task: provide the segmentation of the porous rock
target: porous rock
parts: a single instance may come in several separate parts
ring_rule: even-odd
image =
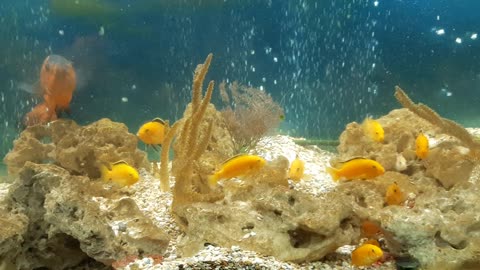
[[[6,198],[10,184],[2,183],[0,185],[0,211],[2,214],[0,217],[0,255],[9,253],[11,257],[17,256],[17,250],[12,250],[12,247],[20,246],[24,239],[23,236],[27,229],[28,221],[27,216],[21,213],[17,213],[9,211],[8,206],[8,201]]]
[[[350,243],[359,237],[359,230],[351,224],[352,209],[349,205],[350,198],[341,194],[335,194],[322,198],[315,198],[301,192],[279,185],[275,187],[266,184],[244,185],[232,181],[224,187],[226,194],[224,200],[214,203],[200,203],[179,207],[176,214],[183,218],[186,235],[180,243],[183,254],[187,256],[195,253],[206,243],[227,247],[234,245],[247,250],[252,250],[265,255],[271,255],[280,260],[298,262],[312,261],[322,258],[340,246]]]
[[[353,195],[360,203],[353,204],[354,213],[360,218],[377,221],[384,230],[388,250],[395,256],[409,255],[419,260],[424,269],[463,269],[480,266],[480,211],[479,207],[480,193],[480,166],[468,156],[468,151],[458,139],[443,134],[441,130],[415,115],[406,109],[400,109],[378,119],[385,131],[385,141],[381,143],[372,141],[363,132],[360,125],[356,123],[350,123],[340,137],[339,156],[337,160],[346,159],[357,156],[372,158],[380,162],[386,168],[386,173],[369,181],[356,182],[356,187],[352,187],[351,182],[341,183],[338,188]],[[395,181],[406,196],[406,202],[400,205],[387,206],[383,201],[384,196],[377,196],[386,192],[386,186]],[[423,161],[415,157],[415,138],[420,131],[426,134],[430,140],[430,152]],[[395,172],[394,155],[401,155],[407,160],[408,168],[399,172]],[[369,187],[361,190],[360,186]]]
[[[479,173],[472,174],[471,182],[453,186],[449,191],[438,185],[434,179],[430,179],[430,185],[424,179],[423,190],[416,198],[414,208],[409,208],[396,206],[383,209],[371,215],[381,221],[382,226],[387,230],[394,241],[401,245],[402,249],[418,259],[425,269],[462,269],[473,264],[480,265],[480,207],[479,201],[480,187],[478,183]]]
[[[402,154],[408,163],[415,160],[415,141],[416,137],[420,131],[427,132],[436,132],[438,129],[409,111],[408,109],[399,109],[391,111],[388,115],[376,119],[382,126],[385,133],[384,142],[378,142],[374,141],[364,132],[361,124],[354,122],[348,124],[340,136],[338,150],[338,156],[336,160],[347,160],[356,157],[362,157],[375,159],[387,170],[394,170],[397,159],[397,155]]]
[[[136,256],[143,253],[154,254],[162,254],[166,249],[169,239],[162,229],[155,226],[138,208],[134,201],[119,190],[105,188],[103,184],[93,181],[84,176],[72,176],[67,170],[52,164],[38,164],[27,162],[12,186],[8,195],[10,212],[20,213],[26,217],[28,221],[27,229],[22,235],[23,241],[21,245],[11,246],[9,250],[15,250],[15,258],[8,254],[16,263],[18,269],[32,269],[42,267],[50,269],[63,269],[76,266],[87,261],[95,261],[108,265],[115,261],[131,255]]]
[[[404,159],[408,167],[405,173],[412,174],[416,171],[426,168],[428,173],[437,179],[445,188],[449,188],[456,183],[464,182],[468,179],[474,164],[467,157],[468,151],[462,151],[462,144],[457,139],[442,133],[440,129],[406,109],[397,109],[390,112],[390,113],[377,119],[382,126],[385,132],[385,137],[384,142],[377,142],[368,137],[363,130],[360,124],[353,122],[347,125],[345,131],[341,133],[338,149],[339,155],[330,163],[334,164],[339,161],[344,161],[356,157],[362,157],[374,159],[380,163],[387,171],[391,170],[404,171],[404,166],[397,165]],[[430,145],[430,152],[428,156],[425,160],[419,160],[415,154],[415,141],[420,131],[428,136]]]
[[[461,183],[468,180],[474,166],[474,162],[467,158],[464,150],[461,146],[451,147],[446,145],[443,147],[438,147],[431,150],[424,162],[427,174],[431,175],[435,178],[439,180],[443,187],[450,188],[457,183]]]
[[[4,161],[8,168],[9,174],[17,174],[27,161],[41,164],[54,163],[66,169],[71,173],[77,175],[86,175],[93,179],[100,176],[98,168],[100,164],[105,164],[122,160],[137,168],[148,168],[148,161],[145,153],[137,149],[137,140],[136,136],[128,132],[128,128],[124,124],[113,122],[108,119],[103,119],[86,126],[80,126],[71,120],[60,119],[45,125],[39,125],[28,127],[14,143],[13,150],[6,155]]]

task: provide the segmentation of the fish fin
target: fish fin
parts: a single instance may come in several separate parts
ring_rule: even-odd
[[[153,122],[157,122],[163,125],[167,124],[166,123],[163,119],[156,117],[158,118],[155,118],[151,121]]]
[[[76,84],[75,91],[78,91],[84,89],[88,84],[92,77],[92,72],[90,71],[88,71],[84,68],[75,68],[75,72]]]
[[[106,165],[102,164],[101,163],[99,167],[100,171],[101,177],[103,180],[107,181],[107,177],[108,173],[110,170]]]
[[[212,174],[214,175],[209,175],[207,179],[208,184],[211,189],[212,187],[212,189],[216,187],[218,180],[219,180],[216,174]]]
[[[247,155],[246,153],[242,153],[235,155],[227,159],[220,164],[223,165],[232,160],[239,157]]]
[[[19,82],[17,85],[18,89],[31,94],[33,95],[40,96],[42,95],[42,90],[39,82],[38,81],[33,84],[31,84],[24,82]]]
[[[119,160],[119,161],[112,163],[112,165],[124,164],[129,165],[126,161],[122,160]]]
[[[356,157],[352,157],[346,160],[338,161],[335,163],[341,164],[346,163],[353,160],[363,159],[367,159],[366,157],[360,156],[354,156]]]
[[[59,115],[59,117],[62,116],[64,114],[68,115],[66,116],[70,118],[71,116],[71,110],[70,108],[66,108],[64,109],[57,109],[55,110],[58,117]]]
[[[340,177],[338,174],[338,170],[334,168],[330,167],[327,167],[326,170],[332,177],[334,181],[338,181]]]

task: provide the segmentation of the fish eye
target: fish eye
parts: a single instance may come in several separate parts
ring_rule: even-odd
[[[148,128],[144,131],[148,133],[150,130]]]
[[[375,250],[374,249],[370,250],[374,253],[375,253]]]
[[[372,168],[376,169],[376,166],[374,165],[372,165]]]

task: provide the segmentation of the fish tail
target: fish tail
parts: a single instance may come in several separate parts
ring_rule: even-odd
[[[100,170],[101,178],[106,181],[108,179],[108,175],[109,171],[108,167],[103,164],[100,164],[99,168]]]
[[[326,170],[332,177],[334,181],[338,181],[340,177],[338,173],[338,170],[334,168],[330,167],[327,167]]]
[[[219,179],[218,178],[216,174],[215,174],[208,176],[207,182],[208,180],[208,186],[209,184],[210,188],[214,188],[216,185]]]

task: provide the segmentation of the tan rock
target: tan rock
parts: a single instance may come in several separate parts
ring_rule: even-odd
[[[24,240],[23,236],[27,229],[28,222],[28,218],[22,213],[17,213],[10,211],[8,203],[8,199],[5,197],[11,184],[6,184],[2,183],[0,186],[0,211],[2,214],[0,217],[0,257],[8,255],[8,256],[13,257],[17,256],[18,250],[13,250],[12,247],[19,246]]]
[[[186,235],[180,244],[184,256],[188,256],[194,254],[206,243],[227,247],[234,245],[266,255],[271,255],[281,260],[299,262],[318,260],[342,245],[349,244],[359,236],[359,231],[350,224],[352,212],[349,202],[348,197],[340,194],[323,198],[314,198],[303,193],[280,186],[273,187],[268,185],[257,184],[253,186],[246,186],[242,189],[225,187],[226,195],[225,199],[216,203],[197,203],[177,209],[177,214],[183,217],[186,223]]]
[[[428,156],[425,160],[424,165],[428,174],[436,178],[446,188],[450,188],[457,183],[467,181],[475,164],[472,161],[468,159],[467,155],[463,153],[457,148],[438,147],[431,150]]]
[[[47,125],[29,126],[15,142],[13,150],[6,155],[4,161],[8,168],[9,174],[17,174],[27,161],[42,164],[54,163],[66,169],[74,175],[86,175],[92,178],[100,177],[98,166],[102,164],[122,160],[137,168],[148,168],[148,162],[145,153],[137,149],[137,139],[135,135],[128,133],[128,129],[124,124],[112,122],[108,119],[102,119],[90,125],[81,127],[71,120],[60,119]]]
[[[140,211],[135,202],[120,190],[114,188],[108,189],[103,185],[84,176],[73,176],[66,170],[55,165],[44,165],[27,162],[16,181],[12,185],[9,195],[9,206],[13,212],[23,213],[28,219],[28,228],[22,236],[24,240],[20,246],[11,246],[10,249],[16,251],[15,261],[18,269],[31,269],[41,267],[60,269],[77,266],[83,261],[91,259],[109,265],[114,261],[121,259],[129,255],[150,254],[162,254],[165,250],[169,241],[169,237]]]

